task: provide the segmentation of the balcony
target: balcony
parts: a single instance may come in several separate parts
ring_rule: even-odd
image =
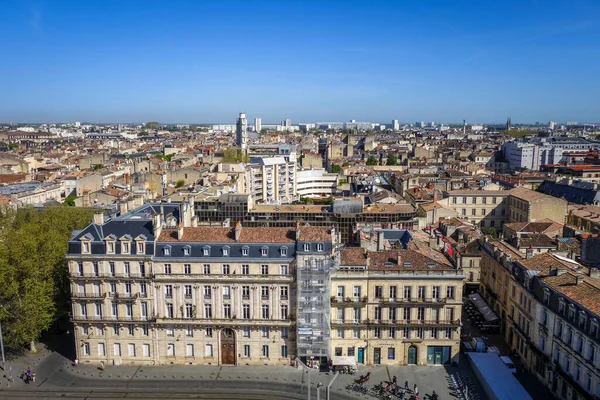
[[[192,294],[185,294],[184,297],[186,299],[192,299]]]
[[[72,293],[71,296],[73,299],[92,300],[100,300],[105,298],[106,297],[106,293],[102,292],[98,293]]]
[[[560,364],[555,364],[555,372],[574,389],[577,393],[577,398],[583,398],[587,400],[596,400],[597,398],[596,396],[592,395],[585,390],[575,379],[570,373],[564,370]]]
[[[344,327],[367,326],[371,327],[384,326],[394,326],[403,327],[407,326],[416,327],[462,327],[462,324],[460,320],[367,320],[357,320],[347,319],[343,320],[339,319],[334,319],[331,324],[333,328],[335,326]]]
[[[149,316],[140,316],[136,317],[123,315],[124,316],[108,316],[104,315],[100,316],[82,315],[76,315],[71,318],[74,322],[83,321],[95,321],[126,322],[153,322],[156,318]]]
[[[242,295],[242,300],[249,300],[250,298],[250,296],[248,295]]]
[[[111,293],[113,292],[109,293],[109,297],[113,298],[114,299],[127,301],[125,300],[134,300],[138,298],[138,294],[130,293]]]
[[[294,281],[295,271],[290,269],[290,273],[285,275],[275,274],[264,275],[260,274],[240,274],[241,270],[232,269],[230,274],[172,274],[156,273],[153,278],[157,281],[194,281],[201,280],[205,283],[217,283],[234,282],[237,284],[241,284],[245,283],[249,284],[254,282],[259,283],[273,282],[290,283]]]
[[[361,297],[346,297],[345,299],[335,296],[331,296],[331,305],[338,307],[351,307],[362,306],[366,304],[368,300],[366,296]]]
[[[227,318],[161,318],[163,317],[156,318],[156,323],[170,325],[174,324],[197,325],[214,327],[247,325],[256,326],[267,326],[288,327],[296,323],[290,318],[286,319],[253,319]]]
[[[396,299],[388,298],[380,298],[379,301],[382,305],[394,304],[411,305],[439,305],[441,306],[447,303],[448,298],[430,298],[419,297],[415,298],[394,298]]]
[[[261,300],[269,300],[269,296],[267,295],[262,295],[261,298]]]
[[[71,272],[70,275],[71,278],[83,278],[87,279],[110,278],[133,279],[149,279],[153,278],[152,274],[144,273],[123,273],[101,272],[96,273],[94,272],[86,272],[82,273],[76,272]]]

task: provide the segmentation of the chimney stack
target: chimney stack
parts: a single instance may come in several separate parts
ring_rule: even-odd
[[[123,215],[127,214],[128,210],[128,205],[126,201],[121,201],[119,204],[119,210],[121,215]]]
[[[96,209],[94,212],[93,217],[93,223],[97,225],[103,225],[104,223],[104,210],[100,209]]]
[[[240,241],[242,226],[241,221],[238,221],[235,226],[234,231],[235,241],[238,242]]]
[[[584,282],[585,275],[577,275],[576,278],[576,285],[579,286]]]
[[[162,225],[161,218],[162,220],[162,215],[158,213],[152,215],[153,235],[154,233],[155,240],[157,240],[161,233],[162,229]]]
[[[197,216],[192,216],[191,225],[193,227],[197,227],[198,225],[198,221]]]
[[[179,222],[177,230],[177,237],[180,242],[183,238],[184,230],[183,223],[181,222]]]
[[[377,232],[377,251],[381,251],[385,250],[384,242],[385,243],[384,233],[383,229],[382,229]]]

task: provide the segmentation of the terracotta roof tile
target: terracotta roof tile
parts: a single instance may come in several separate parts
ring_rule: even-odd
[[[239,243],[291,243],[295,242],[295,229],[287,228],[266,228],[244,227],[241,231]],[[181,242],[223,243],[231,242],[235,242],[234,228],[210,227],[185,227]],[[158,239],[158,242],[178,242],[176,229],[163,229]]]
[[[541,279],[542,281],[557,291],[586,308],[595,314],[600,316],[600,279],[597,278],[585,277],[581,283],[577,286],[577,277],[579,274],[570,272],[557,276],[549,276]]]
[[[366,249],[359,247],[351,247],[340,250],[340,262],[341,266],[366,266],[367,262],[367,253]]]
[[[315,242],[332,242],[331,231],[328,227],[318,227],[304,226],[299,228],[298,233],[298,240],[302,241]]]

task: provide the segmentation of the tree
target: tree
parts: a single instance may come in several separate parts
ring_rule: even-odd
[[[373,156],[369,156],[367,160],[366,161],[366,165],[372,166],[379,165],[379,163],[377,159]]]
[[[396,155],[392,154],[388,154],[386,165],[390,166],[394,166],[398,164],[398,159]]]
[[[68,196],[64,201],[64,205],[72,207],[75,207],[75,201],[77,198],[77,196],[71,195],[73,196]]]
[[[223,161],[225,163],[235,163],[242,162],[246,163],[249,162],[249,156],[243,153],[241,149],[235,147],[231,147],[224,150]]]
[[[93,170],[95,171],[100,170],[105,167],[101,164],[97,164],[93,166]]]
[[[482,229],[482,233],[484,233],[484,234],[492,237],[493,238],[498,238],[498,233],[496,229],[492,227],[488,228]]]
[[[15,211],[4,209],[0,213],[0,225],[2,229],[0,242],[0,319],[2,323],[5,343],[8,347],[15,347],[27,344],[33,345],[43,332],[48,329],[57,318],[65,316],[70,308],[70,292],[65,255],[68,249],[68,240],[73,230],[82,228],[91,221],[92,211],[87,209],[59,206],[45,208],[41,213],[32,208]]]
[[[338,173],[338,174],[342,172],[342,167],[341,169],[340,165],[334,164],[332,167],[332,172],[334,173]]]
[[[183,179],[179,179],[176,183],[176,188],[180,188],[184,186],[185,184],[185,180]]]

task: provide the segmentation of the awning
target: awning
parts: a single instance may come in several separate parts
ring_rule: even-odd
[[[470,301],[474,304],[480,313],[481,313],[487,322],[492,321],[499,320],[497,316],[490,308],[487,304],[481,297],[478,293],[468,295]]]
[[[335,366],[355,366],[357,365],[355,360],[354,357],[350,356],[333,356],[332,359],[332,365]]]

